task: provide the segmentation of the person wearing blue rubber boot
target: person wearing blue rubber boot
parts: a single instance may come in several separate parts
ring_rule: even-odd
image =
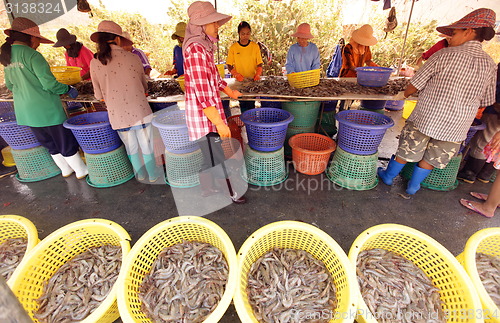
[[[451,37],[448,48],[443,49],[433,55],[415,75],[399,99],[405,99],[419,91],[417,104],[400,135],[398,149],[385,170],[379,168],[378,175],[385,184],[390,185],[407,162],[417,162],[407,186],[406,193],[413,195],[420,189],[420,185],[434,168],[443,169],[458,152],[461,143],[465,138],[479,107],[491,105],[495,102],[496,64],[482,49],[481,42],[493,38],[496,18],[495,11],[481,7],[451,25],[438,27],[437,31]]]

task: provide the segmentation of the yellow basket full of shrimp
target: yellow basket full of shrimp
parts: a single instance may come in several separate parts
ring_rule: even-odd
[[[126,260],[118,281],[118,289],[117,294],[119,311],[123,322],[218,322],[226,311],[232,299],[236,285],[237,271],[236,255],[234,247],[229,237],[223,229],[213,222],[201,217],[181,216],[161,222],[146,232],[134,245]]]
[[[64,84],[71,85],[81,82],[81,78],[80,71],[83,69],[79,67],[69,66],[51,66],[50,69],[57,81]]]
[[[119,316],[116,298],[116,281],[122,266],[123,257],[130,251],[130,236],[121,226],[111,221],[102,219],[90,219],[75,222],[67,225],[53,232],[36,245],[18,267],[9,281],[9,286],[28,314],[34,322],[48,322],[79,321],[88,323],[95,322],[114,322]]]
[[[302,222],[294,221],[279,221],[265,226],[254,232],[243,244],[238,253],[238,284],[234,299],[234,303],[239,317],[243,323],[258,322],[353,322],[356,313],[357,295],[355,273],[345,253],[332,237],[316,227]]]
[[[37,229],[31,221],[23,217],[16,215],[2,215],[0,218],[0,274],[7,282],[9,280],[24,257],[29,251],[33,249],[39,241]]]
[[[500,322],[500,231],[500,227],[494,227],[481,230],[472,235],[467,242],[464,251],[456,257],[464,267],[472,281],[479,295],[482,305],[482,310],[478,310],[477,313],[481,313],[485,318],[485,322]]]
[[[370,228],[361,233],[355,240],[349,251],[349,258],[356,271],[360,294],[356,322],[483,322],[482,314],[477,311],[481,309],[481,302],[472,282],[464,269],[451,253],[438,242],[418,230],[398,224],[382,224]]]
[[[310,70],[306,71],[287,74],[287,78],[290,86],[297,88],[303,88],[315,86],[319,84],[320,80],[320,69],[316,69],[314,70]]]

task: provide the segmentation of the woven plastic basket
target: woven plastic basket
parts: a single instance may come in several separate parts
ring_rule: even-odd
[[[150,102],[150,105],[153,112],[156,112],[162,110],[166,111],[170,111],[179,110],[179,108],[176,102]]]
[[[443,169],[434,168],[428,176],[424,180],[421,184],[422,187],[438,191],[450,191],[456,188],[458,184],[457,176],[462,158],[462,153],[457,156],[453,157],[445,168]],[[416,163],[408,163],[402,168],[401,175],[408,180],[411,178],[415,164]]]
[[[83,69],[81,67],[67,66],[52,66],[50,68],[57,81],[61,83],[69,85],[73,85],[81,81],[80,71]]]
[[[486,323],[500,322],[499,309],[489,295],[484,287],[479,275],[476,264],[476,254],[481,253],[495,257],[500,257],[500,227],[481,229],[471,236],[466,243],[464,251],[455,258],[463,265],[478,293],[482,304],[482,312],[476,311],[476,313],[481,313],[484,317]]]
[[[284,149],[282,148],[276,151],[270,152],[261,152],[248,147],[246,147],[244,154],[246,168],[247,172],[244,178],[250,184],[258,186],[272,186],[281,183],[287,179],[288,173],[284,158]]]
[[[57,230],[38,243],[23,260],[8,283],[12,290],[31,318],[35,322],[40,322],[32,316],[39,306],[36,300],[42,295],[45,284],[57,271],[63,265],[76,256],[87,251],[91,248],[109,244],[121,247],[124,259],[130,249],[130,236],[121,226],[109,220],[101,219],[91,219],[74,222]],[[109,294],[97,309],[81,322],[87,323],[100,322],[114,322],[119,316],[116,300],[116,290],[117,286],[116,282]]]
[[[13,103],[12,101],[0,101],[0,115],[2,115],[8,113],[14,112],[14,108]]]
[[[180,88],[185,92],[185,76],[183,75],[177,78],[176,79],[179,84]]]
[[[361,155],[370,155],[376,153],[387,129],[393,126],[394,122],[391,118],[372,111],[352,110],[345,110],[337,113],[336,118],[339,124],[338,135],[338,146],[348,152]]]
[[[336,111],[338,103],[338,100],[334,100],[330,101],[324,101],[322,102],[324,106],[323,107],[323,111],[325,112]]]
[[[319,84],[320,80],[320,69],[316,69],[314,70],[310,70],[306,71],[287,74],[287,78],[290,86],[297,88],[302,88],[315,86]]]
[[[39,146],[34,148],[19,150],[13,149],[11,150],[18,172],[16,175],[17,179],[22,182],[34,182],[44,180],[61,174],[61,171],[54,162],[51,156],[46,148],[42,146]]]
[[[109,120],[108,113],[104,111],[96,112],[77,115],[66,120],[63,124],[64,127],[71,130],[83,151],[90,154],[97,154],[109,152],[116,149],[122,145],[122,143],[116,131],[112,129]]]
[[[356,67],[357,77],[357,82],[359,85],[371,87],[381,87],[387,84],[391,74],[394,70],[392,68],[380,67]]]
[[[169,152],[177,154],[190,153],[200,148],[197,142],[189,140],[188,129],[186,122],[185,113],[184,109],[178,111],[166,111],[155,116],[152,123],[159,131],[166,149]]]
[[[166,182],[172,187],[181,188],[193,187],[199,185],[199,174],[203,159],[203,155],[200,149],[193,152],[184,154],[176,154],[165,151]]]
[[[2,164],[6,167],[12,167],[16,165],[12,154],[12,149],[10,146],[6,146],[8,147],[4,147],[1,151],[1,154],[3,159]]]
[[[243,244],[238,253],[238,284],[233,301],[239,317],[243,323],[258,322],[255,317],[247,295],[248,274],[253,263],[273,248],[288,248],[302,250],[307,252],[317,259],[323,262],[332,278],[337,291],[337,306],[334,313],[326,313],[332,317],[331,322],[352,322],[355,315],[357,298],[357,283],[354,270],[345,253],[335,240],[323,231],[311,225],[295,221],[281,221],[266,225],[251,234]]]
[[[124,263],[117,282],[118,287],[117,296],[121,319],[125,322],[152,322],[141,310],[141,303],[138,297],[138,292],[145,275],[151,271],[153,263],[163,249],[185,241],[194,241],[208,243],[219,249],[223,254],[229,266],[229,276],[224,294],[216,308],[203,322],[208,323],[218,322],[225,312],[230,304],[237,285],[238,273],[236,254],[233,244],[226,232],[213,222],[201,217],[182,216],[163,221],[150,229],[135,243]]]
[[[99,154],[91,154],[85,153],[85,157],[88,168],[88,175],[86,179],[87,182],[90,186],[98,188],[104,188],[116,186],[124,183],[133,178],[134,178],[134,171],[128,158],[127,153],[123,145],[118,148],[110,152]]]
[[[320,134],[323,130],[325,132],[331,137],[337,133],[336,118],[336,111],[327,111],[322,114],[317,118],[321,118],[321,122],[317,125],[320,127]]]
[[[271,99],[275,99],[277,98],[267,97],[261,97],[259,98],[263,101],[260,101],[262,109],[263,108],[276,108],[281,109],[282,107],[282,102],[278,101],[265,101]]]
[[[375,110],[382,109],[386,106],[387,100],[361,100],[360,105],[363,109],[364,108],[371,110]]]
[[[0,136],[4,139],[6,143],[14,149],[27,149],[36,147],[41,145],[37,138],[35,136],[30,127],[17,124],[14,112],[8,112],[0,115]]]
[[[403,109],[405,102],[405,100],[388,100],[385,105],[385,109],[392,111],[399,111]]]
[[[477,131],[481,131],[485,129],[486,129],[486,125],[482,121],[478,119],[474,119],[474,121],[471,127],[469,128],[466,139],[462,142],[461,147],[459,152],[463,152],[465,148],[470,142],[473,137],[476,133]]]
[[[306,127],[291,127],[289,126],[287,130],[285,143],[284,144],[284,155],[288,157],[292,157],[292,149],[289,144],[289,139],[295,135],[297,134],[308,133],[314,133],[316,128],[316,126]]]
[[[336,146],[335,142],[330,138],[321,134],[311,133],[305,133],[303,134],[297,134],[290,138],[289,143],[292,149],[292,159],[296,170],[301,173],[309,175],[316,175],[324,172],[328,164],[332,152],[335,150]]]
[[[481,304],[475,288],[464,269],[450,252],[438,242],[420,231],[406,226],[395,224],[382,224],[370,228],[361,233],[354,241],[349,252],[349,259],[352,265],[356,265],[358,256],[361,251],[379,248],[393,252],[411,261],[425,273],[440,290],[441,299],[444,303],[443,308],[448,322],[483,322],[482,318],[476,318],[477,309],[481,309]],[[359,296],[358,315],[355,320],[360,323],[368,322],[373,323],[377,322],[360,295]]]
[[[307,101],[303,102],[283,102],[282,109],[287,111],[291,113],[294,117],[293,121],[288,125],[291,127],[311,127],[315,125],[320,109],[321,105],[321,101]]]
[[[376,187],[378,183],[377,172],[378,153],[370,155],[358,155],[352,154],[338,147],[336,150],[331,163],[326,172],[327,177],[334,183],[344,188],[355,190],[368,190]]]

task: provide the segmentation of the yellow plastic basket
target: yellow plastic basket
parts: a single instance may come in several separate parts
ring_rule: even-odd
[[[1,244],[8,239],[23,238],[27,238],[27,246],[25,254],[26,255],[37,245],[39,241],[38,234],[37,230],[34,224],[29,220],[21,216],[15,215],[2,215],[0,218],[0,244]],[[15,274],[15,270],[13,274],[9,280],[10,282]],[[18,266],[17,270],[21,266]]]
[[[79,82],[81,82],[81,79],[80,72],[82,68],[78,67],[68,66],[52,66],[50,68],[57,81],[61,83],[69,85],[73,85]]]
[[[9,146],[2,148],[1,152],[3,159],[2,164],[6,167],[12,167],[16,165],[12,154],[12,150],[10,146]]]
[[[357,257],[361,251],[379,248],[393,252],[411,261],[422,270],[432,281],[434,285],[440,289],[440,297],[444,304],[443,309],[447,318],[447,322],[484,322],[477,310],[481,308],[481,303],[474,287],[465,270],[450,252],[438,242],[420,231],[406,226],[395,224],[382,224],[367,229],[358,236],[351,247],[349,253],[351,264],[356,265]],[[359,299],[358,315],[355,320],[360,323],[367,322],[377,322],[364,301],[358,287]]]
[[[461,254],[457,256],[457,260],[463,265],[474,285],[479,295],[482,305],[482,312],[485,317],[485,322],[500,322],[500,310],[493,301],[488,294],[482,283],[477,270],[476,263],[476,253],[482,253],[496,257],[500,257],[500,227],[494,227],[481,230],[472,235],[467,242],[464,250]]]
[[[287,74],[287,78],[290,86],[297,88],[302,88],[315,86],[319,84],[320,80],[320,69],[311,70],[306,71]]]
[[[225,64],[218,64],[216,65],[218,70],[221,77],[222,78],[226,77],[225,76]]]
[[[37,244],[23,260],[14,273],[8,283],[10,287],[26,311],[34,322],[40,322],[32,316],[39,306],[36,300],[43,294],[44,283],[52,277],[60,267],[77,255],[87,251],[91,248],[107,244],[121,246],[123,256],[126,256],[130,249],[130,236],[121,226],[111,221],[103,219],[88,219],[69,224],[55,231]],[[119,316],[116,298],[116,291],[117,285],[116,282],[109,294],[97,309],[81,322],[89,323],[98,322],[114,322]],[[123,261],[121,269],[123,271]]]
[[[238,272],[237,267],[236,254],[233,244],[226,232],[216,224],[211,221],[201,217],[181,216],[161,222],[146,232],[135,244],[127,257],[117,282],[118,286],[117,292],[118,306],[120,313],[123,322],[152,322],[141,310],[141,303],[138,296],[138,292],[145,275],[151,271],[153,264],[162,250],[166,248],[185,241],[195,241],[208,243],[219,249],[224,255],[229,267],[229,276],[225,291],[217,307],[204,321],[205,323],[216,322],[223,316],[229,305],[233,296],[236,285]]]
[[[355,272],[345,253],[333,238],[320,229],[305,223],[294,221],[279,221],[262,227],[252,234],[243,244],[238,253],[238,284],[234,299],[234,303],[239,317],[243,323],[258,322],[255,317],[246,292],[248,280],[248,274],[253,263],[266,253],[274,248],[288,248],[305,251],[324,263],[327,269],[331,275],[337,291],[337,307],[329,322],[353,322],[355,316],[358,291]]]
[[[183,74],[182,76],[181,76],[176,79],[180,86],[183,92],[184,91],[185,93],[185,78]]]

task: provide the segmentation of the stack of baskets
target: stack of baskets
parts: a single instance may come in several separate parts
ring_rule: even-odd
[[[100,188],[111,187],[124,183],[134,177],[134,173],[125,149],[116,131],[111,128],[107,112],[103,111],[78,115],[68,119],[63,123],[64,127],[70,129],[84,152],[88,169],[87,183],[91,186]]]
[[[330,180],[336,184],[342,187],[355,190],[368,190],[374,188],[378,183],[377,173],[378,148],[385,134],[386,130],[394,125],[393,120],[389,117],[372,111],[354,110],[346,110],[337,113],[337,120],[339,123],[339,130],[337,139],[337,143],[339,147],[336,151],[331,164],[327,171],[327,175]]]
[[[438,191],[450,191],[456,188],[458,185],[457,175],[459,170],[462,159],[462,154],[458,154],[457,156],[452,157],[450,161],[444,169],[434,168],[421,184],[422,187]],[[402,168],[401,174],[405,179],[410,180],[416,163],[408,163]]]
[[[292,152],[291,148],[288,144],[288,140],[293,136],[297,134],[306,133],[311,133],[315,132],[315,129],[318,118],[321,105],[321,101],[305,101],[303,102],[283,102],[282,107],[285,110],[289,112],[293,115],[294,119],[289,125],[287,130],[285,148],[285,155],[290,156]]]

